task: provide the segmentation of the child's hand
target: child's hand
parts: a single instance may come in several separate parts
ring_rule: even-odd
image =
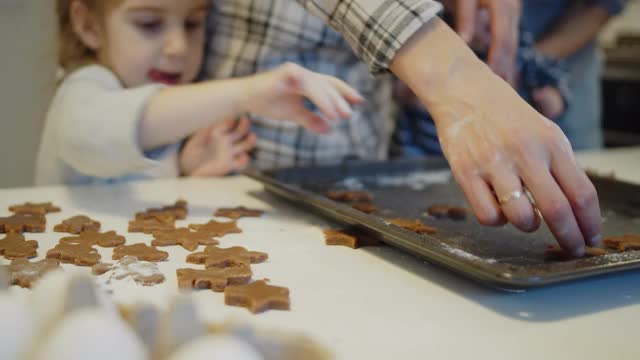
[[[198,131],[187,141],[180,155],[180,167],[184,176],[208,177],[225,175],[229,173],[241,170],[250,162],[247,152],[254,148],[257,140],[256,135],[250,132],[249,119],[244,118],[238,121],[232,119],[220,122]]]
[[[313,72],[293,63],[287,63],[271,71],[253,76],[247,83],[247,111],[268,117],[297,123],[317,133],[325,133],[329,132],[329,126],[324,119],[335,120],[352,117],[351,105],[365,101],[356,90],[337,78]],[[305,99],[309,100],[317,106],[323,116],[317,114],[305,107]]]

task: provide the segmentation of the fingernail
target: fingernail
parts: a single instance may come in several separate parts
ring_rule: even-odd
[[[600,233],[589,240],[589,246],[597,246],[602,240],[603,237]]]
[[[583,246],[581,246],[575,249],[571,252],[572,256],[576,258],[580,258],[584,256],[585,252],[585,247]]]

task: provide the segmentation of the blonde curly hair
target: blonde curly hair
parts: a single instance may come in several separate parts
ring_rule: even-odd
[[[74,2],[79,1],[83,3],[91,11],[102,19],[104,19],[110,10],[124,0],[57,0],[56,7],[56,11],[58,26],[58,65],[67,73],[96,60],[96,55],[94,51],[86,46],[75,32],[73,24],[71,9]]]

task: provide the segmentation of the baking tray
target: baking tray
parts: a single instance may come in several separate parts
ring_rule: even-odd
[[[560,262],[549,260],[544,253],[546,246],[556,242],[544,224],[535,234],[523,234],[510,225],[498,228],[481,226],[472,215],[463,221],[435,219],[424,213],[429,206],[435,204],[457,205],[469,208],[461,190],[452,177],[446,162],[441,157],[387,162],[350,162],[336,166],[285,169],[268,171],[248,170],[247,175],[263,183],[267,191],[348,227],[354,227],[370,236],[375,236],[386,243],[490,286],[507,290],[520,290],[626,270],[640,268],[640,251],[635,251]],[[605,236],[640,232],[640,186],[621,182],[611,178],[591,176],[600,196]],[[326,191],[337,189],[366,190],[374,195],[374,202],[379,210],[373,214],[367,214],[327,198]],[[438,228],[436,235],[422,235],[399,228],[385,220],[390,218],[421,219],[425,224]]]

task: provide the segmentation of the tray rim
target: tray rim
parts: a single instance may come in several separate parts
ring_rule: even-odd
[[[578,269],[562,270],[540,275],[523,274],[524,269],[542,265],[491,264],[484,262],[470,260],[436,251],[429,246],[419,246],[418,243],[426,239],[436,242],[443,243],[438,238],[427,234],[421,235],[396,227],[391,227],[381,218],[358,211],[347,205],[335,202],[325,197],[300,187],[277,180],[270,173],[285,171],[298,171],[306,169],[337,168],[342,166],[294,167],[271,170],[248,169],[244,171],[245,175],[263,184],[265,190],[288,201],[310,209],[320,216],[350,226],[362,227],[368,232],[372,232],[389,245],[400,249],[419,258],[443,267],[460,275],[496,289],[510,291],[520,291],[612,273],[640,268],[640,251],[628,252],[630,259],[616,262],[582,267]],[[639,185],[591,174],[590,178],[608,182],[614,182],[640,188]],[[356,165],[378,164],[382,162],[376,161],[358,161],[349,164]],[[584,258],[573,261],[591,261],[596,258]],[[407,159],[399,161],[410,163]]]

